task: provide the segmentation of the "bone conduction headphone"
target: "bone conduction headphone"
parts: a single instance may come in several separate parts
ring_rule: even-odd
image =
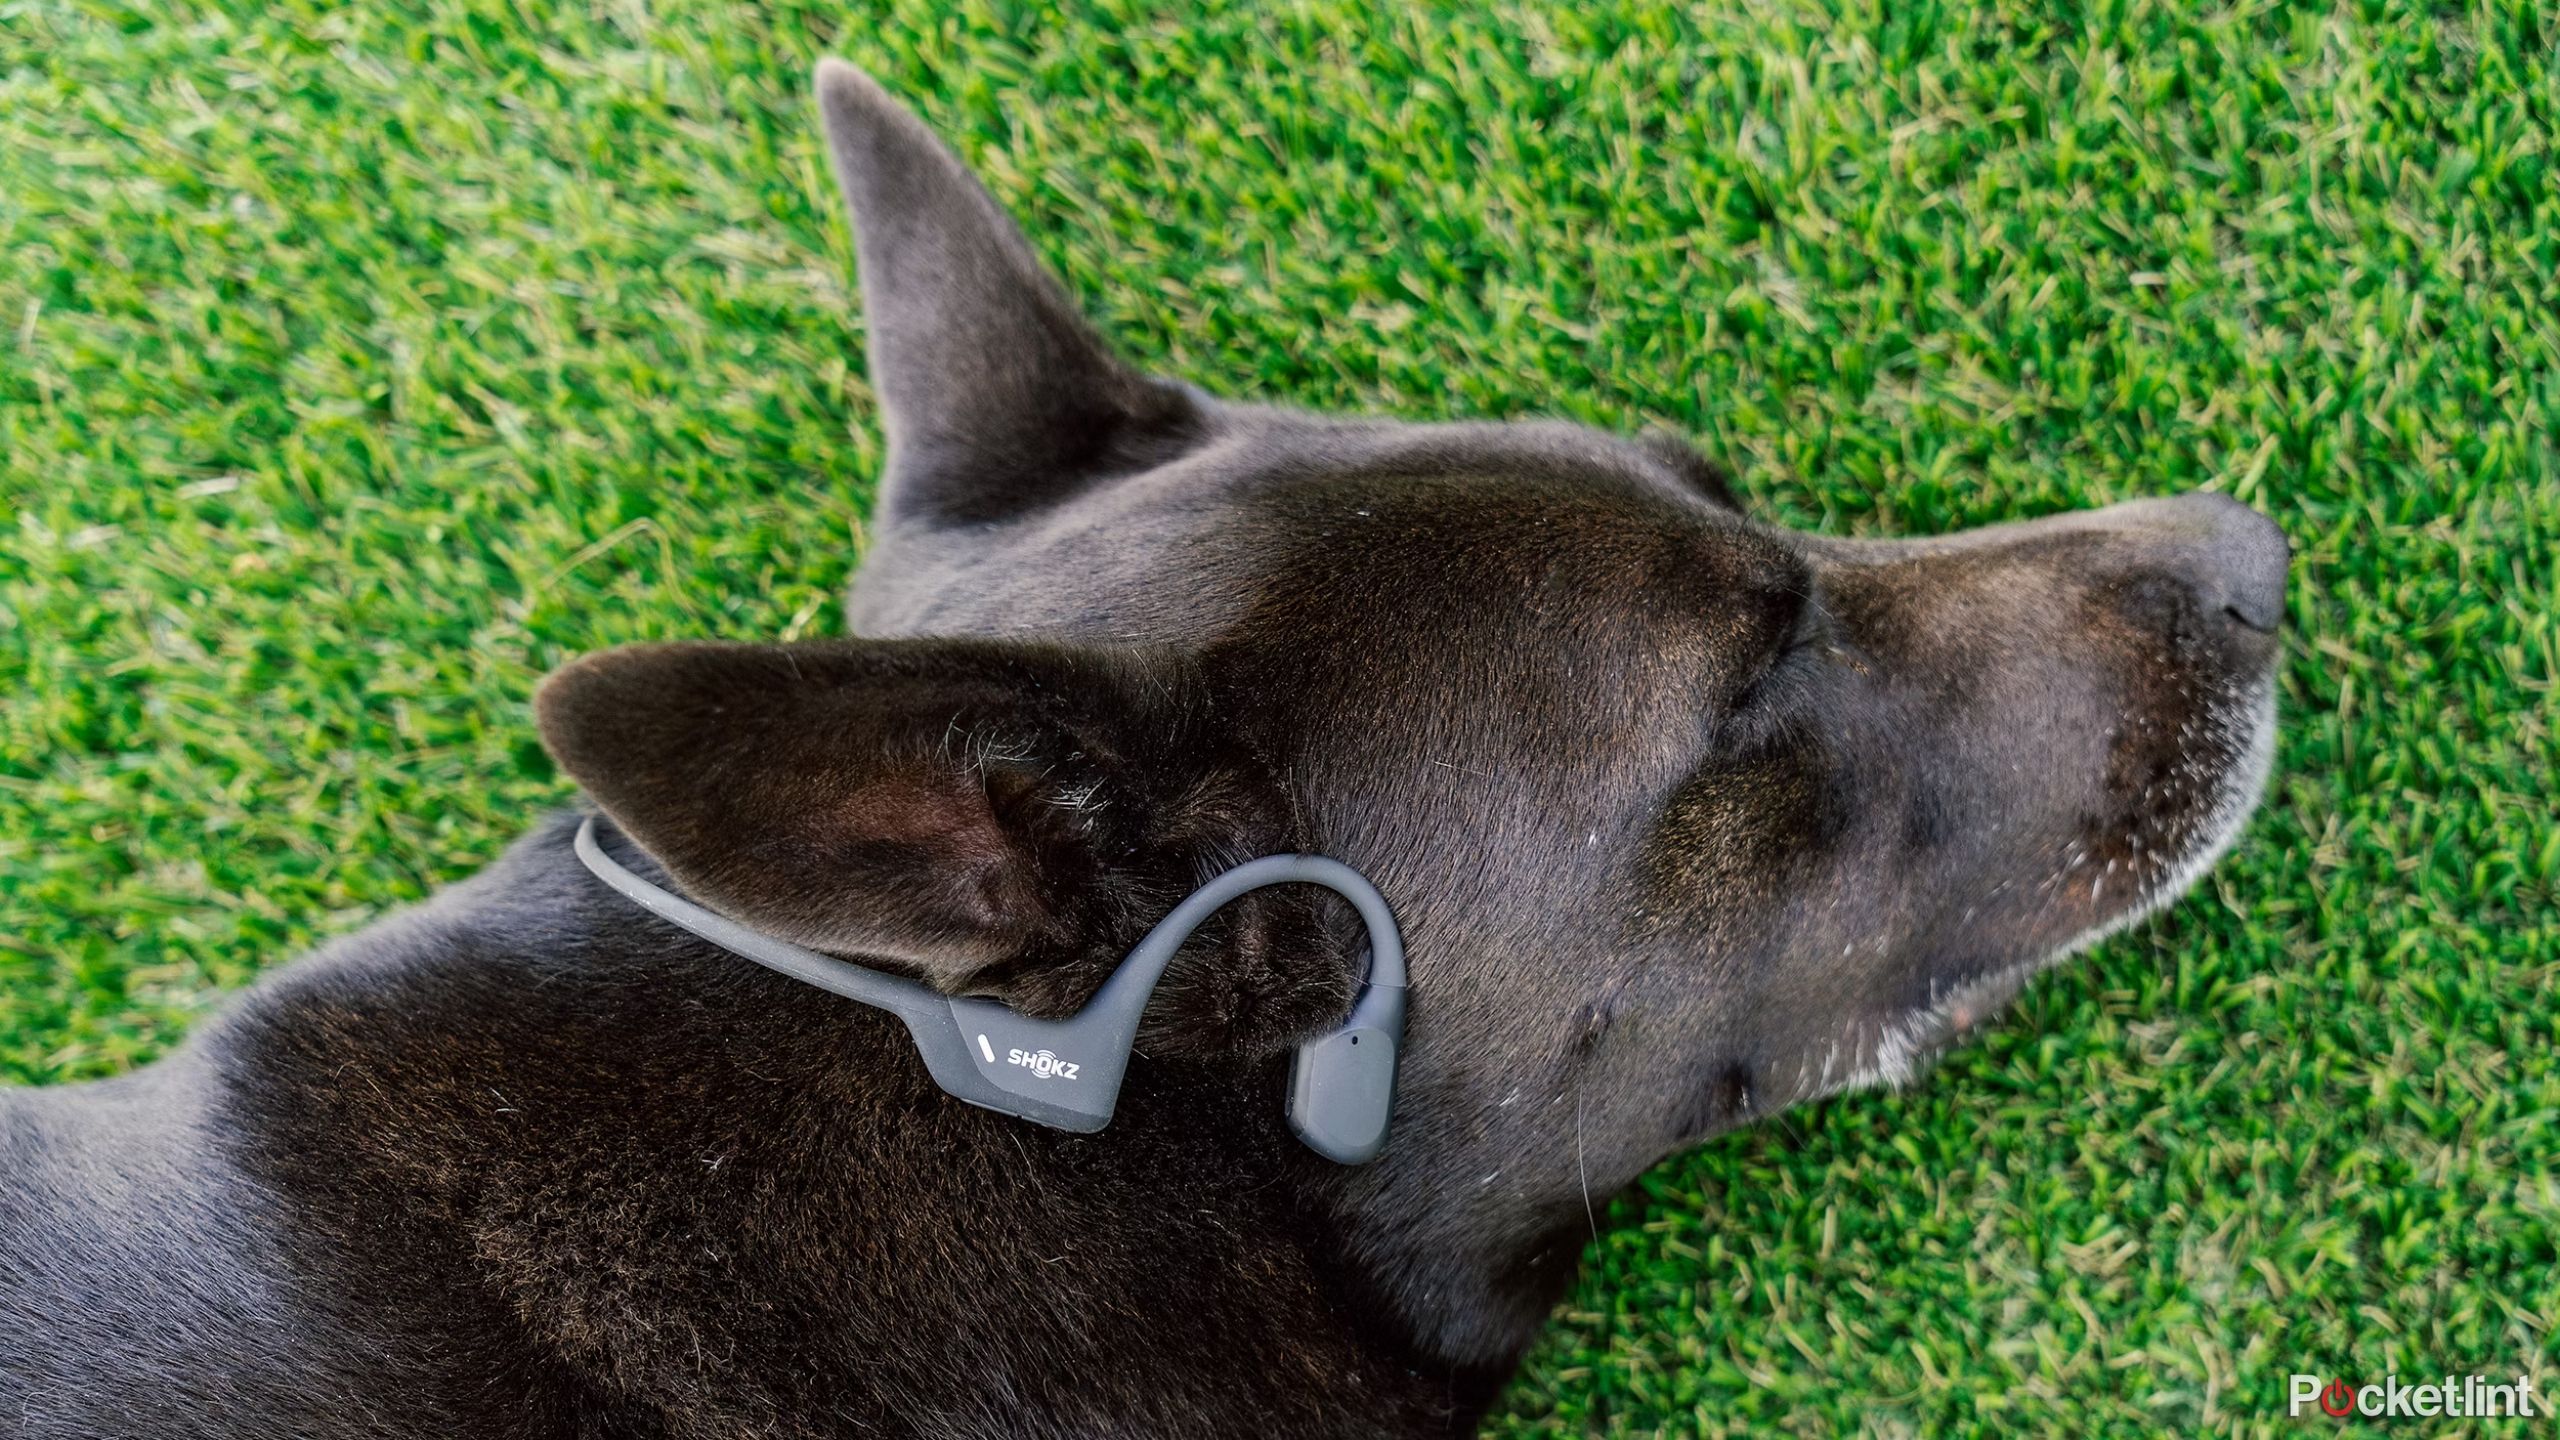
[[[1143,1011],[1169,960],[1198,926],[1223,905],[1251,890],[1301,882],[1332,890],[1353,905],[1368,929],[1367,980],[1343,1026],[1298,1045],[1291,1068],[1286,1115],[1294,1133],[1314,1151],[1341,1164],[1363,1164],[1381,1153],[1390,1116],[1406,1005],[1406,973],[1400,934],[1385,899],[1360,873],[1341,862],[1315,855],[1272,855],[1246,862],[1216,876],[1181,902],[1142,939],[1079,1014],[1062,1021],[1033,1020],[991,1000],[946,995],[911,979],[876,971],[766,935],[650,883],[603,852],[590,814],[574,837],[577,856],[598,879],[657,916],[725,949],[803,982],[901,1017],[939,1088],[968,1103],[1070,1132],[1099,1132],[1111,1120]]]

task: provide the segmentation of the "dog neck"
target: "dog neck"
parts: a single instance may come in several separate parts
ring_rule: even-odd
[[[1291,1137],[1277,1104],[1286,1059],[1140,1058],[1107,1132],[1068,1135],[960,1104],[934,1087],[895,1019],[771,974],[652,919],[595,882],[569,851],[571,820],[548,823],[483,874],[278,976],[213,1036],[230,1074],[258,1079],[238,1100],[243,1165],[302,1219],[320,1283],[351,1296],[419,1286],[422,1262],[453,1269],[423,1290],[477,1298],[419,1305],[412,1340],[476,1365],[520,1365],[491,1345],[526,1345],[580,1376],[640,1385],[652,1404],[706,1406],[757,1387],[816,1385],[845,1414],[969,1413],[1001,1394],[1048,1415],[1054,1432],[1134,1433],[1115,1416],[1183,1415],[1163,1433],[1224,1433],[1265,1414],[1387,1416],[1371,1433],[1442,1434],[1487,1406],[1509,1367],[1443,1358],[1400,1322],[1362,1242],[1390,1222],[1344,1210],[1344,1174]],[[990,1313],[1051,1317],[1048,1346],[991,1348]],[[698,1355],[724,1356],[720,1378],[704,1379]]]

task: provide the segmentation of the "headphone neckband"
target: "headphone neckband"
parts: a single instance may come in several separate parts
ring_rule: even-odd
[[[1365,1163],[1384,1147],[1405,1008],[1406,973],[1400,933],[1384,897],[1356,869],[1321,855],[1273,855],[1245,862],[1205,882],[1149,931],[1082,1010],[1060,1022],[1030,1019],[992,1000],[948,996],[917,981],[866,968],[765,934],[646,881],[605,853],[597,838],[597,817],[590,814],[575,833],[575,854],[599,879],[647,911],[722,948],[815,987],[900,1016],[934,1079],[944,1091],[969,1103],[1067,1131],[1090,1134],[1110,1123],[1144,1006],[1174,953],[1212,913],[1246,892],[1277,884],[1308,883],[1330,889],[1352,904],[1368,929],[1368,976],[1345,1024],[1298,1046],[1292,1068],[1287,1114],[1294,1132],[1311,1148],[1343,1164]]]

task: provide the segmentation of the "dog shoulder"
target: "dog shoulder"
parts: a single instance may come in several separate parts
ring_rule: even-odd
[[[280,969],[203,1025],[177,1053],[124,1077],[82,1084],[0,1091],[0,1336],[0,1409],[29,1437],[113,1434],[374,1436],[473,1433],[468,1414],[417,1364],[415,1309],[382,1304],[383,1246],[413,1246],[417,1232],[390,1224],[368,1245],[361,1217],[387,1218],[414,1204],[355,1167],[318,1186],[285,1178],[327,1175],[364,1147],[360,1136],[329,1142],[293,1118],[325,1115],[330,1094],[362,1094],[386,1083],[372,1056],[342,1046],[352,1016],[406,1011],[423,1024],[441,1009],[473,1002],[471,974],[442,964],[488,926],[522,923],[515,907],[541,905],[513,876],[505,884],[467,883]],[[419,1265],[411,1275],[434,1315],[434,1293],[459,1288]],[[500,1370],[519,1375],[528,1368],[520,1348]],[[276,1066],[279,1053],[300,1056],[300,1066]]]
[[[0,1335],[0,1408],[26,1436],[349,1434],[400,1434],[365,1396],[373,1364],[298,1277],[290,1213],[234,1165],[211,1054],[200,1045],[120,1080],[0,1095]]]

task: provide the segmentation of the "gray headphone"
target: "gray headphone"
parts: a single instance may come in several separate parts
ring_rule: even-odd
[[[1310,855],[1275,855],[1248,861],[1216,876],[1181,902],[1141,940],[1081,1012],[1063,1021],[1032,1020],[990,1000],[947,996],[913,980],[865,968],[755,931],[648,882],[603,852],[591,814],[576,832],[575,852],[591,872],[644,909],[727,950],[816,987],[896,1014],[905,1022],[932,1077],[944,1091],[969,1103],[1074,1133],[1099,1132],[1111,1119],[1145,1004],[1174,953],[1213,912],[1247,891],[1283,883],[1310,883],[1330,889],[1354,905],[1368,929],[1369,966],[1364,986],[1343,1026],[1299,1045],[1293,1057],[1286,1114],[1293,1132],[1314,1151],[1342,1164],[1363,1164],[1381,1152],[1390,1116],[1406,1005],[1406,973],[1399,931],[1384,898],[1361,874],[1336,860]]]

